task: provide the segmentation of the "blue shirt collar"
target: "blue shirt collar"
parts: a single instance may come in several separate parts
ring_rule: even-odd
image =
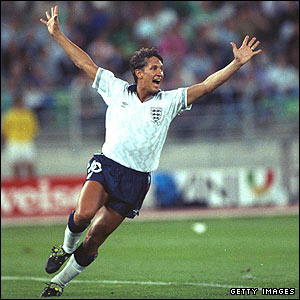
[[[135,83],[133,84],[132,84],[128,86],[128,90],[131,92],[137,92],[137,84]],[[155,93],[154,92],[153,96],[159,93],[160,91],[161,93],[161,89],[160,89]]]
[[[128,86],[128,90],[132,92],[136,92],[137,90],[137,84],[132,84]]]

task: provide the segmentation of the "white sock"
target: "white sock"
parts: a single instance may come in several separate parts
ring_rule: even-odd
[[[63,270],[54,277],[50,281],[58,284],[63,288],[75,277],[81,273],[86,267],[81,266],[77,263],[73,254],[70,258]]]
[[[78,244],[79,241],[83,232],[78,233],[74,233],[69,229],[68,224],[65,230],[64,240],[63,247],[64,251],[69,254],[73,253],[77,248]]]

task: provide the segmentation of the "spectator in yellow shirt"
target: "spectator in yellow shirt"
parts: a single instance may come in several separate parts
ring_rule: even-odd
[[[1,124],[2,135],[5,141],[5,147],[6,147],[8,163],[11,164],[14,176],[18,178],[22,177],[23,174],[28,177],[32,177],[36,175],[35,168],[36,149],[34,140],[39,130],[39,126],[37,118],[34,112],[24,106],[22,97],[19,95],[13,99],[13,106],[3,114]]]

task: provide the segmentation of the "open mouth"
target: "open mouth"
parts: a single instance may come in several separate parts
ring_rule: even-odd
[[[153,80],[154,85],[158,87],[159,86],[161,81],[159,80]]]

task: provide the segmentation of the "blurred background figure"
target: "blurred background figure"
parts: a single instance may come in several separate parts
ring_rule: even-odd
[[[2,136],[2,140],[5,144],[7,159],[7,163],[11,166],[14,178],[27,177],[32,177],[36,175],[35,169],[36,149],[34,140],[39,130],[39,125],[35,113],[25,106],[23,100],[22,95],[16,95],[13,99],[13,106],[3,114],[1,124]]]

